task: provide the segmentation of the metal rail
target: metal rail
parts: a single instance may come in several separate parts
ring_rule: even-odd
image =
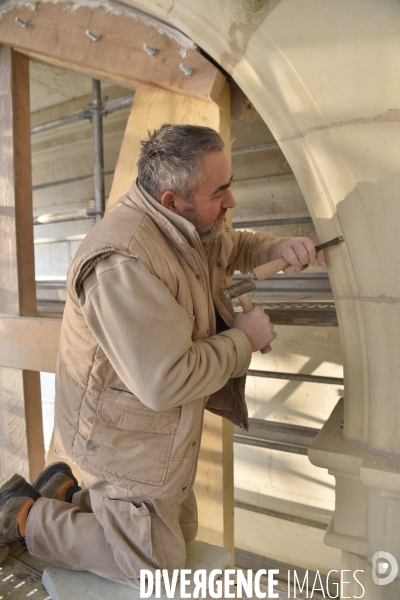
[[[338,327],[338,320],[334,302],[322,302],[294,303],[290,304],[288,303],[254,302],[262,307],[269,316],[274,325],[316,326],[333,327]]]
[[[312,224],[313,222],[311,217],[303,216],[305,217],[286,218],[268,219],[264,219],[244,221],[237,221],[232,223],[233,227],[238,229],[245,228],[276,226],[294,225],[301,224]]]
[[[319,429],[294,425],[260,419],[249,419],[249,431],[246,431],[236,426],[234,430],[234,442],[253,446],[266,448],[298,454],[307,455],[309,447],[319,431]]]
[[[233,227],[238,229],[250,227],[260,227],[285,225],[306,224],[312,223],[311,217],[298,217],[296,218],[287,218],[260,220],[238,221],[233,223]],[[77,220],[89,218],[94,218],[94,214],[83,216],[82,211],[77,211],[73,212],[65,213],[66,217],[63,219],[59,216],[64,213],[58,213],[58,218],[54,221],[50,221],[50,215],[45,215],[34,218],[34,224],[40,224],[53,222],[57,222]],[[66,185],[90,179],[94,177],[93,175],[86,175],[84,176],[40,184],[32,187],[34,191],[62,185]],[[111,170],[109,171],[103,171],[103,177],[113,175],[115,171]]]
[[[327,273],[315,273],[293,276],[277,275],[258,283],[260,290],[253,294],[254,302],[263,307],[275,325],[289,325],[338,327],[337,317],[333,297],[330,300],[331,290]],[[39,308],[42,313],[49,310],[48,300],[44,282],[37,282],[37,289]],[[57,238],[38,238],[34,243],[45,243],[58,242]],[[62,312],[64,306],[51,304],[51,312]],[[281,297],[283,295],[288,299],[284,301],[280,300],[272,301],[277,294]],[[298,298],[299,296],[306,299],[302,301],[290,301],[291,297]],[[80,241],[76,238],[72,240],[63,238],[63,241]],[[340,381],[331,382],[335,385],[341,385]],[[235,274],[234,281],[241,277]]]
[[[258,227],[299,224],[306,223],[312,223],[312,219],[309,217],[301,217],[297,218],[277,219],[251,221],[242,221],[233,223],[233,226],[238,229],[250,227]],[[83,216],[83,211],[77,211],[75,212],[65,213],[66,218],[61,218],[61,213],[57,214],[57,219],[53,221],[50,220],[50,214],[37,217],[34,220],[34,224],[40,224],[53,222],[57,222],[77,220],[89,218],[94,218],[94,214]],[[83,176],[79,178],[68,179],[37,186],[33,189],[43,189],[46,187],[51,187],[71,183],[88,179],[94,177],[91,175],[89,176]],[[114,171],[103,172],[103,176],[112,175]]]
[[[73,183],[84,181],[89,179],[93,179],[93,174],[88,174],[90,175],[85,175],[72,178],[62,179],[64,180],[58,180],[41,184],[38,184],[32,187],[33,191],[54,187],[62,185],[67,185]],[[115,170],[111,170],[109,171],[105,171],[104,174],[105,176],[114,175]]]
[[[323,384],[340,385],[344,385],[344,379],[342,378],[331,377],[312,375],[281,372],[270,371],[252,370],[248,370],[248,375],[255,377],[261,377],[294,381],[305,382],[319,383]]]
[[[328,526],[327,523],[295,515],[289,513],[285,513],[271,509],[264,508],[264,507],[247,503],[241,501],[235,500],[234,503],[235,508],[239,508],[245,510],[262,514],[276,518],[293,522],[307,526],[319,529],[326,530]]]
[[[34,225],[51,224],[55,223],[76,221],[79,220],[94,219],[95,217],[94,209],[88,208],[90,209],[85,209],[74,211],[62,213],[56,213],[44,214],[34,218],[33,221]]]
[[[34,245],[41,244],[59,243],[66,242],[70,242],[83,241],[83,240],[86,236],[86,234],[76,234],[72,235],[69,235],[61,237],[56,237],[38,238],[34,239]]]
[[[36,125],[31,128],[31,134],[33,135],[54,129],[61,126],[67,125],[74,122],[87,119],[92,120],[92,113],[91,104],[90,104],[80,110],[47,122]],[[133,101],[134,95],[130,95],[125,97],[110,101],[105,100],[102,104],[102,111],[101,109],[102,116],[106,116],[118,110],[130,107]]]
[[[328,275],[326,272],[309,272],[306,270],[296,275],[287,275],[284,273],[278,273],[264,280],[257,281],[257,293],[255,290],[254,294],[261,292],[267,292],[272,301],[271,293],[286,294],[318,294],[325,293],[329,293],[333,301],[333,294]],[[239,273],[233,273],[233,280],[235,283],[247,278],[249,276]]]

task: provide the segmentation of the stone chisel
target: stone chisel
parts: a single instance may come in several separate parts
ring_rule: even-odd
[[[253,270],[254,275],[256,276],[257,280],[263,280],[285,269],[290,266],[290,263],[283,258],[279,258],[279,259],[266,263],[257,267]],[[341,235],[327,242],[315,246],[316,252],[323,250],[331,246],[343,243],[344,239]],[[304,265],[303,270],[308,266],[309,265]]]
[[[254,308],[254,305],[248,294],[258,288],[253,280],[250,276],[238,282],[227,287],[223,290],[227,299],[231,300],[237,297],[245,314],[249,312]],[[285,259],[281,258],[262,265],[254,269],[254,273],[259,281],[268,278],[291,265]],[[340,236],[315,247],[317,252],[329,247],[340,243],[344,241],[344,237]],[[260,351],[264,354],[269,352],[273,349],[268,345]]]

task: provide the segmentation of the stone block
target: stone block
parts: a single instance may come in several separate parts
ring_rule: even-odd
[[[85,600],[140,600],[139,590],[114,582],[91,573],[50,566],[43,573],[42,583],[52,600],[71,600],[71,598],[85,598]],[[185,569],[196,570],[203,569],[209,572],[214,569],[224,570],[229,564],[231,557],[229,550],[203,542],[195,541],[187,547],[187,555]],[[177,592],[174,596],[175,600],[180,600],[179,587],[177,585]],[[194,586],[193,581],[187,589],[188,594]],[[153,600],[156,596],[151,596],[149,600]],[[165,594],[162,598],[166,598]]]

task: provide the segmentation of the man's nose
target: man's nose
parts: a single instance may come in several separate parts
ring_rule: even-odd
[[[223,205],[222,203],[223,208],[233,208],[236,206],[236,202],[230,189],[228,189],[224,199]]]

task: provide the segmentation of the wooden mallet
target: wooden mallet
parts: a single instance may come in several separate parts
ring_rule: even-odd
[[[255,306],[249,296],[248,293],[257,289],[257,287],[253,279],[249,275],[249,277],[227,287],[223,290],[225,295],[227,299],[231,300],[237,297],[241,305],[244,313],[249,313]],[[270,345],[269,345],[259,351],[263,354],[265,354],[271,351],[272,349]]]

